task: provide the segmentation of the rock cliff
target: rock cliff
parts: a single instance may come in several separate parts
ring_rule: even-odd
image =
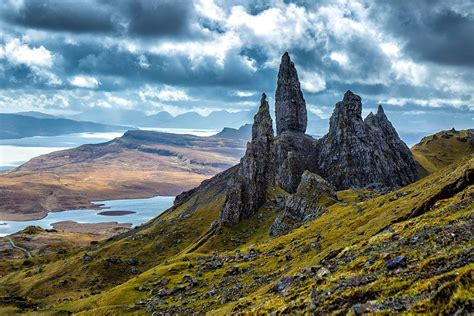
[[[361,115],[362,109],[361,97],[347,90],[342,101],[338,102],[330,119],[329,133],[320,140],[319,169],[321,175],[338,189],[357,188],[394,188],[406,185],[417,180],[417,166],[408,148],[401,140],[384,113],[380,105],[377,114],[369,114],[364,122]]]
[[[227,195],[225,203],[220,215],[220,223],[224,225],[232,225],[238,222],[243,218],[247,218],[255,213],[260,205],[265,203],[266,191],[269,186],[274,184],[273,151],[273,133],[272,120],[270,116],[268,103],[263,93],[260,106],[258,111],[254,118],[254,123],[252,127],[252,140],[248,144],[246,152],[239,165],[237,174],[229,180],[227,188]]]

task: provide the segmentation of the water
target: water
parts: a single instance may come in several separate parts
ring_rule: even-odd
[[[148,130],[153,131],[170,133],[179,134],[190,134],[192,135],[205,137],[210,136],[217,134],[221,130],[205,129],[197,129],[175,128],[158,128],[140,127],[141,130]]]
[[[29,221],[0,221],[0,237],[14,233],[32,225],[41,227],[45,229],[51,229],[53,223],[64,221],[74,221],[80,223],[93,223],[110,222],[129,223],[136,226],[144,223],[160,214],[167,209],[172,206],[174,199],[172,196],[158,196],[153,198],[141,199],[114,200],[95,202],[98,204],[103,204],[108,209],[100,210],[92,210],[88,209],[82,210],[71,210],[60,212],[50,212],[44,219]],[[104,211],[115,211],[133,211],[137,213],[119,216],[108,216],[97,214]]]
[[[85,144],[91,144],[105,142],[113,139],[122,136],[124,132],[115,132],[113,133],[108,132],[104,133],[82,133],[54,136],[42,136],[28,137],[20,139],[16,139],[0,140],[0,170],[6,170],[18,166],[35,157],[56,151],[76,147]]]

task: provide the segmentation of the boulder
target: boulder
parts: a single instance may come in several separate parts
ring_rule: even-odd
[[[320,176],[305,170],[302,177],[296,193],[289,196],[285,203],[283,216],[276,218],[270,229],[270,235],[275,236],[283,234],[307,221],[314,219],[323,214],[327,206],[334,204],[337,200],[335,188]]]

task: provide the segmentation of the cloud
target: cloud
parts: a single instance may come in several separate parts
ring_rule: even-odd
[[[319,74],[315,73],[301,72],[301,86],[304,92],[311,93],[315,93],[323,91],[326,89],[326,81]]]
[[[53,56],[51,52],[47,50],[44,46],[34,47],[29,47],[28,44],[22,42],[20,39],[17,38],[9,41],[0,47],[0,58],[4,58],[8,60],[11,64],[23,64],[32,67],[44,67],[48,68],[52,67],[53,63]]]
[[[459,113],[472,117],[474,99],[473,42],[470,38],[472,34],[474,7],[469,1],[455,0],[449,2],[434,0],[380,2],[372,0],[338,1],[252,1],[198,0],[194,1],[88,0],[77,2],[53,0],[0,1],[0,97],[9,98],[13,105],[51,110],[67,105],[67,110],[79,112],[90,107],[125,107],[147,112],[168,108],[176,114],[197,109],[203,112],[213,109],[228,109],[234,111],[258,107],[257,93],[265,91],[271,100],[275,87],[279,61],[283,52],[288,51],[297,67],[307,104],[317,104],[317,113],[326,117],[331,114],[333,106],[348,88],[360,94],[368,108],[374,108],[377,101],[391,101],[395,121],[402,115],[398,108],[407,112],[424,110],[439,125],[441,115],[463,123]],[[396,123],[402,126],[412,124],[405,116]],[[47,95],[49,99],[59,103],[38,101],[40,95]],[[443,109],[456,109],[456,114]],[[68,102],[59,101],[58,95]]]
[[[73,77],[72,77],[69,81],[71,85],[81,88],[85,88],[94,89],[98,88],[100,86],[100,82],[95,78],[90,76],[84,76],[78,75]]]
[[[146,101],[148,99],[156,99],[162,101],[197,101],[188,95],[186,91],[178,88],[165,85],[164,87],[160,89],[147,85],[143,89],[139,91],[139,95],[142,101]]]
[[[237,90],[234,90],[229,92],[229,94],[232,96],[236,96],[242,98],[246,97],[250,97],[256,95],[256,92],[252,91],[245,91]]]
[[[31,0],[26,0],[22,1],[7,1],[1,6],[3,18],[9,22],[26,27],[57,31],[84,32],[108,32],[114,30],[114,25],[112,21],[112,17],[107,11],[107,7],[96,1],[82,1],[76,2],[72,1],[50,0],[41,1]]]
[[[190,32],[190,20],[189,18],[192,13],[193,7],[190,2],[184,1],[157,1],[140,0],[136,1],[129,1],[125,7],[128,19],[128,30],[131,34],[135,34],[145,36],[162,36],[184,34]]]
[[[463,0],[443,1],[389,1],[371,8],[372,13],[376,13],[382,27],[390,34],[401,39],[407,52],[415,58],[448,65],[474,65],[474,43],[471,38],[474,33],[474,9],[472,2]]]
[[[343,52],[331,52],[329,56],[331,60],[335,61],[336,62],[343,67],[347,66],[349,63],[349,57]]]

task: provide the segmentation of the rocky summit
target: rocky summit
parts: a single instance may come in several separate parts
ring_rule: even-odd
[[[321,150],[318,158],[320,174],[339,189],[358,188],[394,188],[406,185],[417,180],[417,166],[409,149],[399,137],[396,131],[384,113],[382,106],[379,106],[378,111],[375,115],[371,112],[364,121],[361,116],[362,108],[361,97],[347,90],[342,101],[338,102],[330,119],[329,133],[320,140]]]
[[[273,136],[272,123],[265,94],[263,94],[259,110],[254,119],[252,138],[245,155],[240,162],[237,173],[232,177],[228,184],[226,201],[220,215],[220,223],[225,226],[234,224],[253,215],[266,200],[266,192],[269,187],[274,185],[291,194],[296,194],[288,204],[296,207],[287,206],[285,215],[275,223],[274,235],[285,230],[282,225],[290,227],[284,220],[299,218],[312,218],[315,212],[307,214],[304,206],[300,215],[294,208],[301,205],[295,202],[309,197],[300,197],[302,188],[302,175],[307,171],[320,179],[316,183],[327,183],[326,188],[330,186],[335,190],[354,188],[375,189],[379,191],[387,191],[412,183],[418,179],[418,168],[409,149],[401,140],[380,105],[376,114],[370,113],[364,121],[362,117],[362,104],[360,96],[348,91],[344,94],[343,100],[337,103],[330,119],[329,132],[318,141],[305,133],[307,122],[307,113],[306,106],[295,66],[287,52],[282,57],[278,77],[275,98],[275,111],[277,135]]]
[[[307,113],[305,100],[302,92],[300,88],[300,84],[295,66],[291,60],[289,55],[287,52],[282,56],[278,76],[277,87],[275,95],[276,122],[277,136],[286,131],[293,131],[305,133],[307,125]]]

